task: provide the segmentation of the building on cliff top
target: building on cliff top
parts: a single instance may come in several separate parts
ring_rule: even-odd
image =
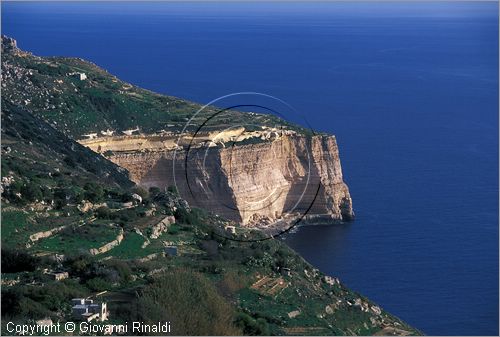
[[[88,139],[93,139],[97,138],[98,134],[96,133],[91,133],[89,134],[84,134],[83,136],[87,138]]]
[[[126,135],[130,136],[134,133],[140,130],[139,129],[137,126],[136,129],[123,130],[122,133]]]

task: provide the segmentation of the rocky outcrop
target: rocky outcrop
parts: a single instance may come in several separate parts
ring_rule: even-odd
[[[79,204],[78,203],[77,208],[80,212],[85,213],[91,210],[95,210],[101,207],[107,207],[107,203],[104,203],[94,204],[88,201],[84,200]]]
[[[2,53],[8,52],[12,52],[14,53],[19,51],[18,47],[17,46],[17,41],[14,39],[4,35],[1,36],[2,40],[1,47]]]
[[[337,144],[334,136],[319,135],[315,136],[293,135],[286,135],[271,141],[262,141],[232,146],[199,146],[192,148],[188,152],[184,149],[175,151],[168,148],[163,150],[156,148],[149,151],[144,149],[142,140],[139,145],[141,152],[131,151],[131,143],[127,143],[127,152],[113,152],[109,159],[128,170],[132,179],[137,183],[147,188],[154,186],[162,188],[175,185],[181,196],[192,205],[208,209],[225,217],[246,225],[252,225],[272,222],[278,219],[305,215],[305,219],[312,221],[335,221],[350,220],[353,216],[352,203],[348,188],[343,179]],[[106,145],[115,149],[112,138],[107,137],[107,143],[100,143],[100,150],[104,152]],[[118,141],[123,144],[123,136]]]
[[[63,225],[52,229],[50,230],[39,232],[32,234],[29,238],[31,242],[35,242],[41,239],[49,237],[56,233],[57,233],[68,227],[67,225]]]
[[[92,255],[96,255],[105,253],[112,249],[120,244],[124,237],[124,233],[122,228],[120,228],[120,231],[116,238],[113,241],[109,242],[102,246],[98,248],[93,248],[89,250],[90,254]]]
[[[164,218],[156,224],[151,227],[151,233],[149,237],[152,239],[156,239],[162,234],[167,231],[171,224],[175,223],[175,217],[173,216],[167,216]]]

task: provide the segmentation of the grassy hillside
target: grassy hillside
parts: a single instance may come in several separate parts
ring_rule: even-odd
[[[116,166],[66,137],[23,109],[4,102],[2,117],[2,332],[8,321],[24,322],[49,317],[54,321],[71,321],[71,298],[92,295],[105,290],[109,292],[97,298],[108,302],[111,312],[111,323],[121,323],[139,320],[152,323],[169,319],[175,334],[254,334],[300,335],[393,334],[418,334],[418,332],[384,311],[362,296],[349,290],[336,279],[326,277],[279,240],[270,240],[252,243],[227,240],[216,233],[226,222],[201,210],[193,210],[173,192],[143,191],[133,186]],[[175,223],[156,238],[151,238],[152,227],[168,215],[175,216]],[[89,252],[114,240],[122,230],[124,237],[120,244],[106,252],[94,255]],[[62,281],[54,281],[47,272],[66,271],[70,277]],[[165,255],[165,245],[177,246],[178,256]],[[55,229],[51,235],[37,239],[32,236]],[[142,201],[133,198],[132,193],[141,194]]]
[[[68,177],[77,174],[80,184],[92,181],[99,180],[111,186],[131,187],[132,183],[128,179],[127,172],[116,165],[99,156],[87,148],[68,138],[45,122],[34,116],[21,107],[15,106],[7,101],[2,101],[2,177],[13,177],[16,181],[23,180],[32,182],[47,186],[57,183],[72,182]]]
[[[85,134],[108,130],[114,130],[118,135],[122,131],[139,127],[142,133],[151,133],[163,130],[173,132],[181,131],[188,120],[202,106],[179,98],[157,94],[122,81],[94,64],[77,58],[52,57],[38,57],[17,48],[12,40],[4,37],[2,43],[3,99],[16,105],[23,106],[29,111],[39,116],[67,135],[77,140]],[[224,129],[237,121],[244,125],[264,125],[273,126],[290,125],[272,115],[253,114],[231,111],[233,112],[220,114],[211,120],[207,128]],[[208,108],[203,115],[203,120],[193,121],[193,125],[199,125],[210,115],[216,112],[216,108]],[[84,73],[87,77],[84,81],[72,75],[74,73]]]

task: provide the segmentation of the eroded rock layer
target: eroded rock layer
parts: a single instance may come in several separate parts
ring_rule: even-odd
[[[133,181],[147,188],[154,186],[161,188],[175,185],[181,196],[194,206],[202,207],[245,225],[268,223],[290,216],[301,216],[305,215],[305,219],[319,221],[348,220],[353,217],[352,203],[348,188],[343,179],[337,144],[334,136],[319,136],[287,135],[275,140],[245,144],[205,147],[201,145],[189,148],[185,147],[174,150],[170,147],[144,149],[144,139],[137,143],[137,151],[133,151],[134,145],[128,140],[126,151],[118,151],[111,137],[102,142],[94,141],[92,146],[104,152],[110,149],[114,150],[109,159],[128,170]]]

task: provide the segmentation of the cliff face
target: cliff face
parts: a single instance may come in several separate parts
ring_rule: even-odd
[[[130,142],[126,152],[114,152],[110,159],[130,172],[131,179],[147,188],[153,186],[164,188],[175,184],[180,195],[193,205],[204,208],[246,225],[269,223],[277,219],[305,215],[306,220],[322,221],[349,220],[353,217],[352,203],[348,188],[343,181],[342,172],[336,140],[334,136],[317,136],[287,135],[276,140],[229,147],[201,147],[191,148],[186,157],[186,150],[178,150],[174,157],[174,150],[153,149],[138,151],[130,151]],[[98,148],[103,152],[116,146],[111,139],[105,142],[93,141],[93,146]],[[142,140],[137,146],[144,146]]]
[[[290,125],[277,129],[276,125],[283,126],[283,122],[269,115],[231,111],[231,117],[222,114],[209,121],[214,124],[203,129],[205,133],[197,135],[199,143],[189,152],[185,167],[185,149],[190,142],[190,134],[178,142],[178,134],[184,131],[185,121],[201,106],[177,98],[158,95],[123,82],[95,65],[79,59],[37,57],[18,49],[15,40],[2,36],[2,89],[2,102],[24,107],[28,113],[38,116],[54,128],[73,138],[87,137],[81,144],[103,154],[122,167],[129,170],[132,180],[146,187],[155,186],[160,188],[176,184],[181,195],[194,205],[205,208],[245,224],[265,223],[287,215],[300,215],[307,213],[308,219],[344,220],[352,217],[351,201],[348,190],[343,181],[335,138],[326,136],[307,137],[301,135],[303,130],[299,127]],[[248,130],[232,127],[235,121],[240,125],[255,125],[261,127]],[[75,72],[85,72],[86,78],[81,80],[70,75]],[[237,146],[226,146],[235,139],[239,140]],[[213,108],[207,108],[207,115],[217,111]],[[172,156],[179,147],[175,163]],[[104,160],[96,169],[107,164]],[[89,164],[89,160],[81,160],[85,164]]]

